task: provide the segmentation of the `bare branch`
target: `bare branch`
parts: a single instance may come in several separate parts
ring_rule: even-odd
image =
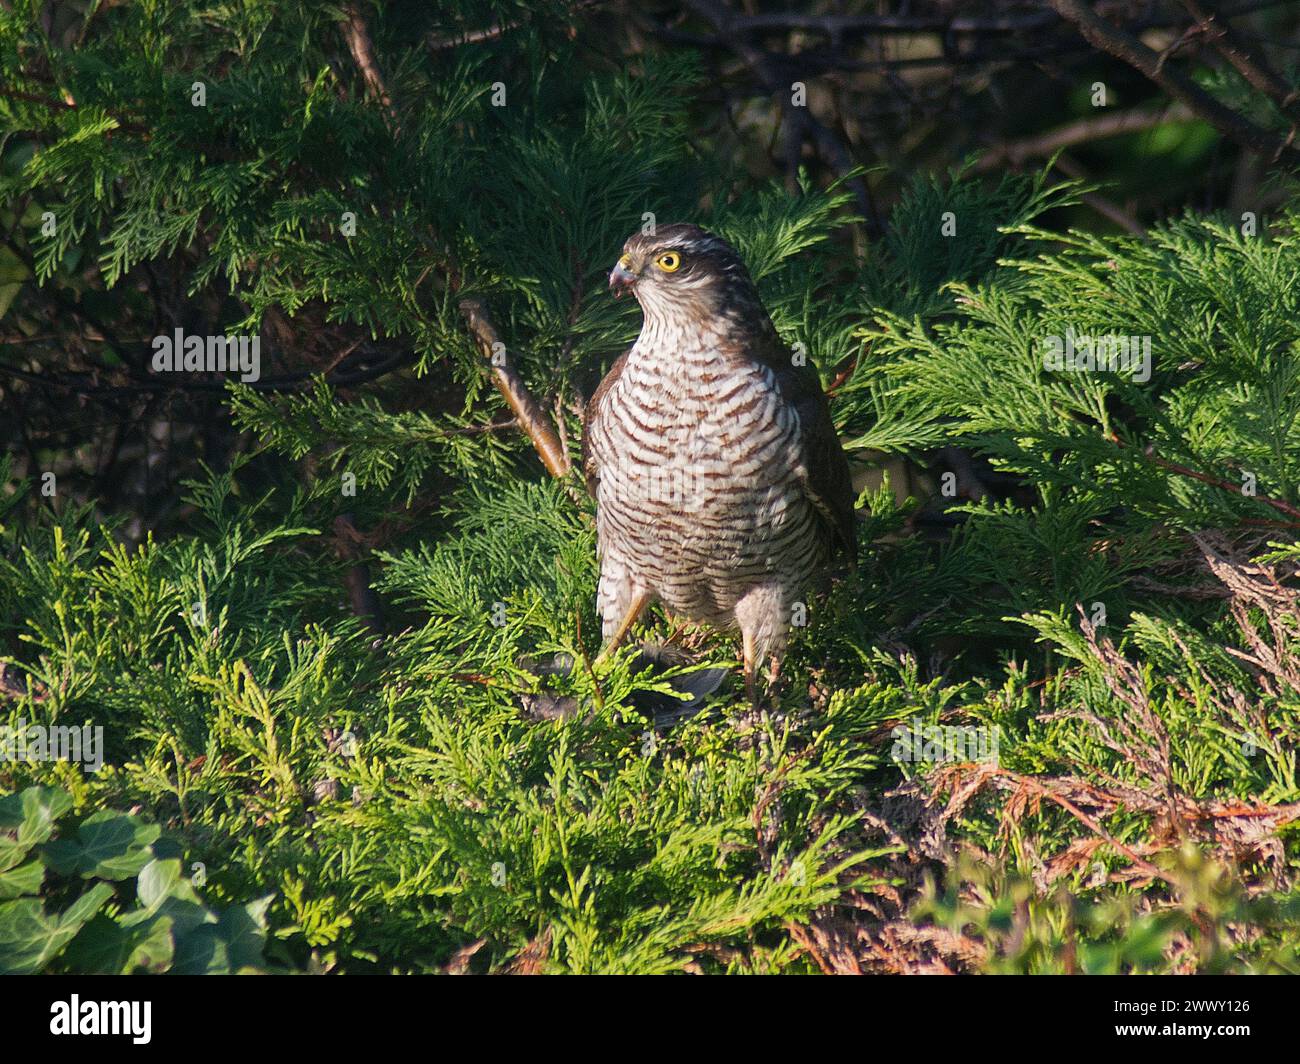
[[[1193,17],[1211,45],[1256,89],[1269,98],[1294,122],[1300,121],[1300,88],[1289,84],[1273,70],[1264,57],[1256,52],[1238,35],[1234,32],[1222,14],[1196,0],[1182,0],[1183,5]]]
[[[1006,163],[1021,164],[1031,158],[1048,157],[1060,150],[1081,144],[1136,132],[1144,132],[1169,123],[1186,121],[1194,117],[1190,109],[1180,104],[1162,111],[1131,111],[1106,113],[1099,116],[1080,119],[1037,136],[1005,143],[989,150],[976,163],[975,172],[987,172],[998,169]]]
[[[1147,454],[1157,466],[1174,473],[1230,492],[1238,496],[1241,492],[1241,485],[1230,482],[1166,460],[1156,454],[1153,447],[1147,447]],[[1300,509],[1281,500],[1265,496],[1252,496],[1255,500],[1295,519],[1300,519]]]
[[[342,31],[350,52],[366,83],[370,95],[379,102],[390,120],[396,120],[396,114],[392,99],[376,60],[367,23],[357,4],[352,2],[345,9],[347,17],[342,24]]]
[[[481,301],[471,298],[459,300],[458,306],[481,352],[491,366],[495,383],[533,444],[547,471],[554,477],[563,478],[570,474],[571,464],[567,452],[561,444],[555,429],[513,364],[496,328]]]
[[[1300,164],[1300,153],[1290,143],[1251,121],[1222,103],[1184,74],[1161,61],[1161,57],[1129,32],[1103,19],[1083,0],[1047,0],[1063,19],[1075,26],[1081,35],[1098,49],[1127,63],[1204,119],[1223,135],[1249,149],[1275,161],[1284,161],[1291,165]]]
[[[786,148],[787,154],[787,177],[792,182],[796,175],[799,154],[803,141],[808,139],[839,174],[853,193],[858,207],[864,218],[871,219],[876,215],[866,185],[860,177],[851,175],[855,167],[849,152],[837,137],[812,115],[809,108],[791,106],[788,102],[791,85],[782,78],[777,66],[776,57],[756,47],[732,31],[737,18],[725,5],[714,0],[686,0],[686,5],[711,24],[717,31],[721,42],[745,62],[757,78],[764,90],[782,100],[782,112],[788,124]]]
[[[485,28],[444,34],[432,34],[426,38],[426,45],[431,52],[457,48],[465,45],[497,39],[525,24],[526,19],[513,19],[499,22]],[[599,6],[608,0],[577,0],[570,8],[570,14],[574,15]]]

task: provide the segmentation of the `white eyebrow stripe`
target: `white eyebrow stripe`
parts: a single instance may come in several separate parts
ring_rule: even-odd
[[[666,245],[667,248],[678,249],[689,252],[718,251],[728,250],[728,246],[718,239],[713,237],[701,238],[686,237]]]

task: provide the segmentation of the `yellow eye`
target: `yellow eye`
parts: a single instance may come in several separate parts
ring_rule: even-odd
[[[655,261],[657,266],[662,270],[670,273],[675,271],[681,266],[681,256],[677,252],[669,251],[658,256]]]

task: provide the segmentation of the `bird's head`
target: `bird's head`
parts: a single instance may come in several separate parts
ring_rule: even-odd
[[[609,276],[609,288],[618,296],[629,291],[634,294],[648,318],[667,318],[690,313],[700,320],[730,311],[745,312],[761,305],[748,271],[736,250],[724,240],[694,225],[685,223],[657,227],[653,234],[637,233],[626,241],[622,254]]]

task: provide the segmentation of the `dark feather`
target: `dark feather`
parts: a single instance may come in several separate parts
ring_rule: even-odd
[[[799,416],[803,434],[805,476],[803,482],[806,495],[821,516],[838,549],[845,553],[851,565],[856,563],[856,525],[851,474],[830,413],[829,404],[815,369],[810,364],[796,365],[789,350],[780,340],[769,320],[764,341],[756,345],[749,354],[772,370],[783,397],[794,406]]]

